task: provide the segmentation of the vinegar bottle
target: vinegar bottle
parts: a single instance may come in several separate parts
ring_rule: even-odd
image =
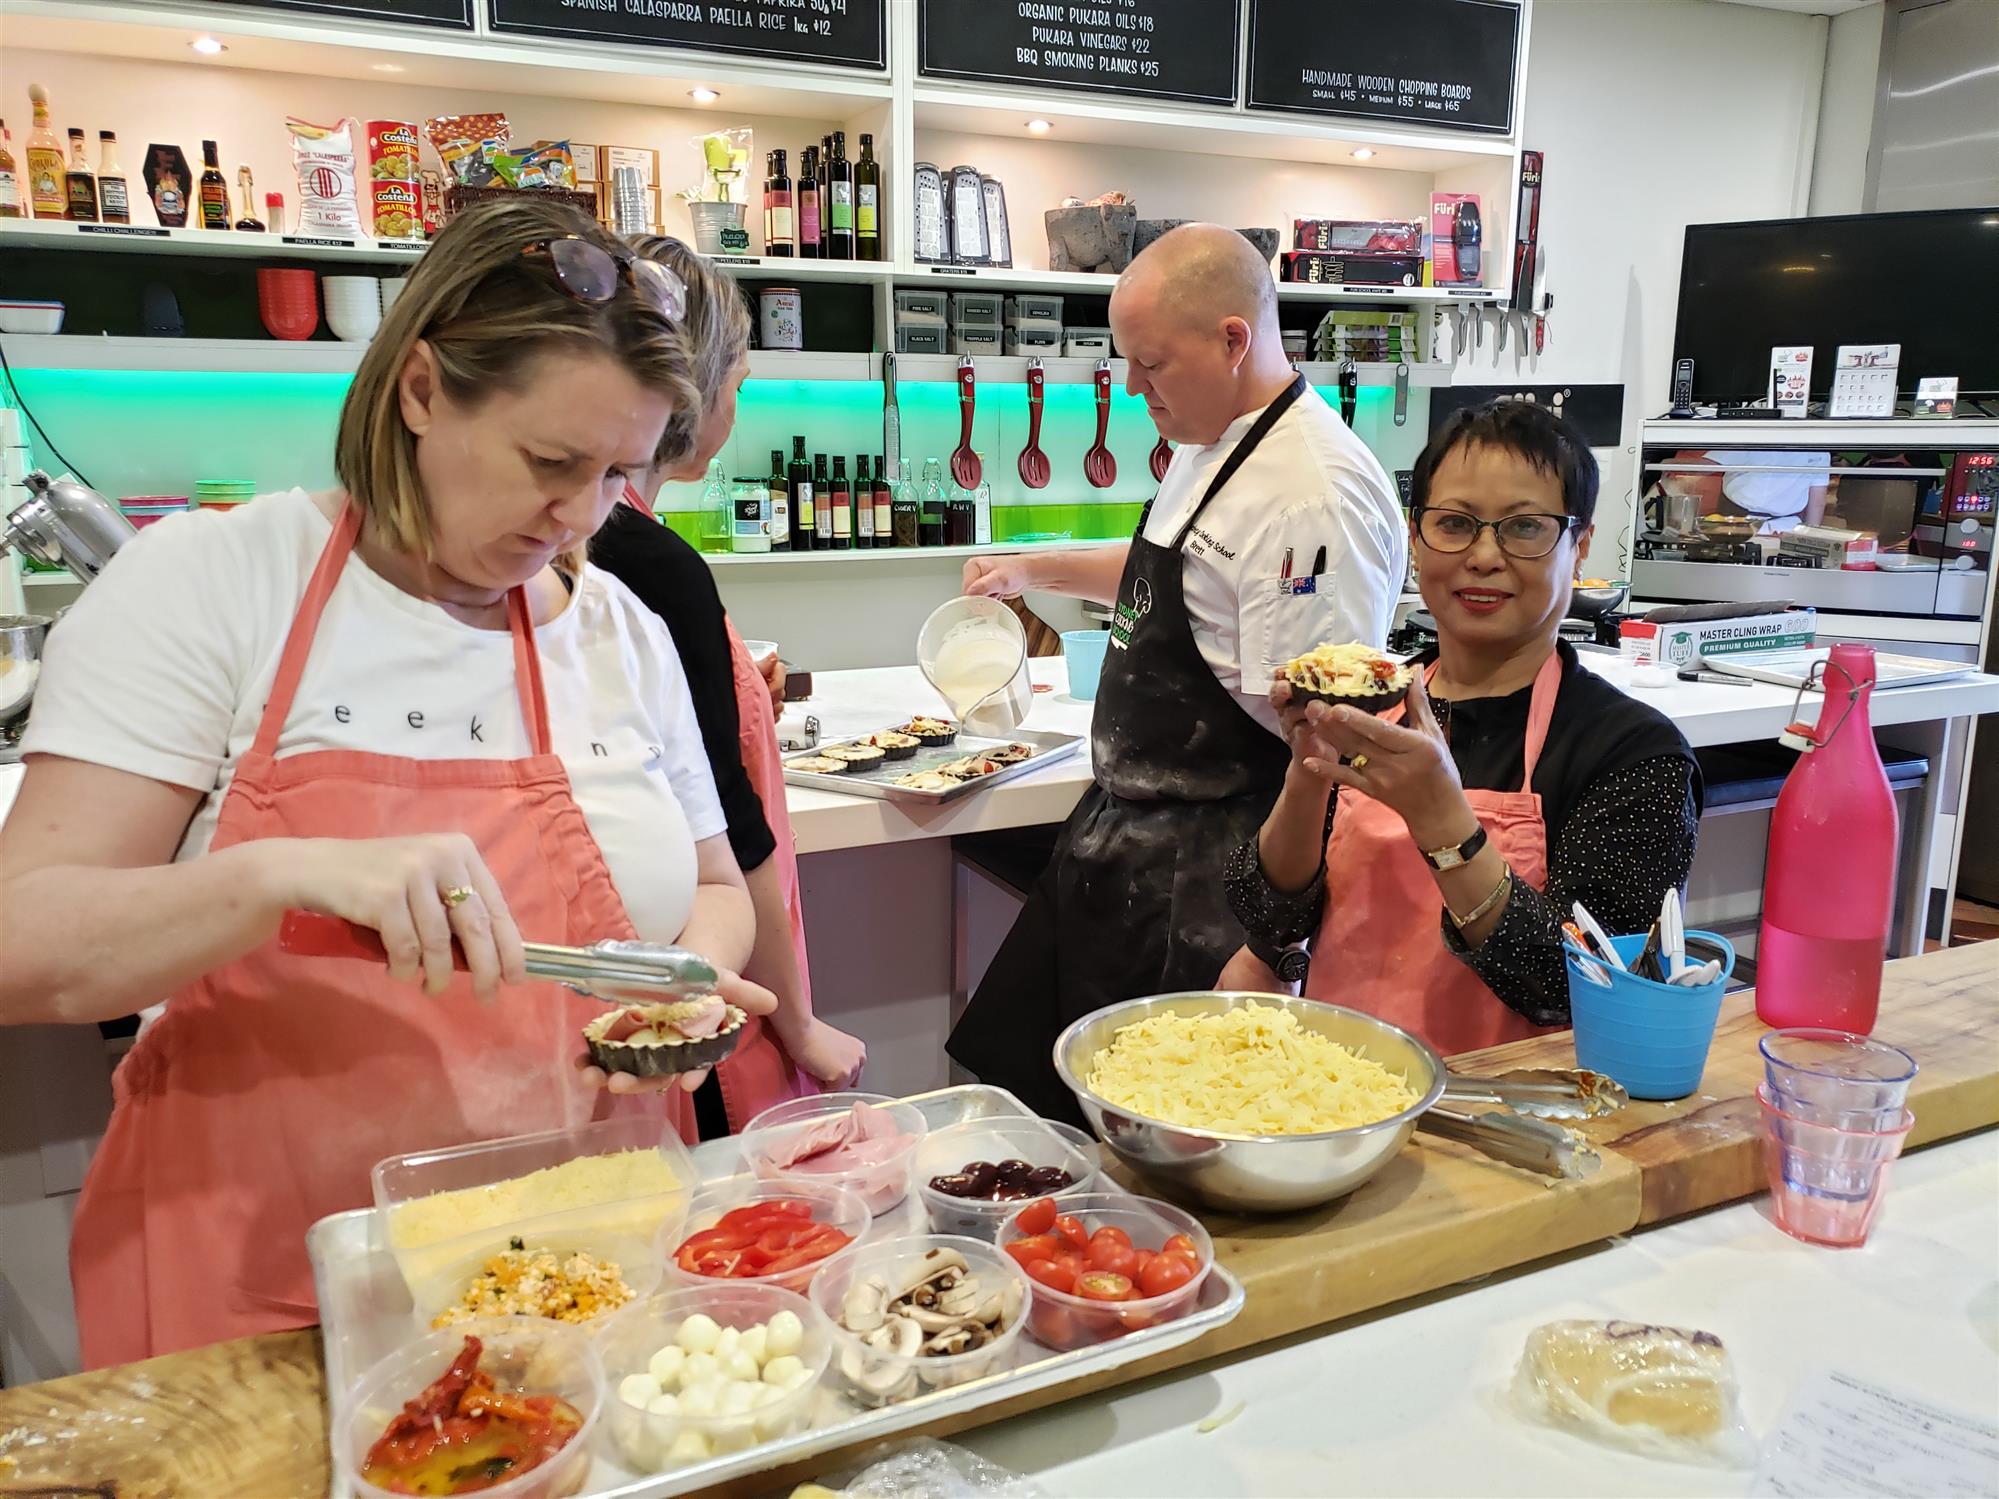
[[[1833,645],[1823,676],[1823,704],[1816,728],[1794,725],[1785,738],[1806,748],[1782,786],[1772,817],[1757,958],[1756,1002],[1759,1018],[1772,1027],[1826,1027],[1868,1034],[1876,1020],[1896,869],[1897,819],[1891,791],[1871,728],[1870,703],[1876,672],[1873,649],[1865,644]]]

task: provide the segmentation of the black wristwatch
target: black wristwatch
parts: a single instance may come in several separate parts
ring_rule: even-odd
[[[1488,837],[1485,827],[1481,824],[1474,833],[1458,845],[1435,850],[1423,850],[1424,856],[1433,869],[1441,872],[1457,868],[1471,861],[1487,845]]]
[[[1292,984],[1301,983],[1310,969],[1310,951],[1304,942],[1296,942],[1283,947],[1275,947],[1250,934],[1245,941],[1253,955],[1270,967],[1284,983]]]

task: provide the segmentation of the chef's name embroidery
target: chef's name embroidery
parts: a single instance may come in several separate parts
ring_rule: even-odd
[[[1232,562],[1237,560],[1237,551],[1226,547],[1204,527],[1196,526],[1192,534],[1193,538],[1205,548],[1213,551],[1225,560]]]

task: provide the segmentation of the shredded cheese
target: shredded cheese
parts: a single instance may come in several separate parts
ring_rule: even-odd
[[[391,1215],[390,1241],[398,1249],[418,1248],[556,1213],[637,1199],[656,1199],[674,1193],[680,1185],[671,1167],[657,1149],[635,1149],[581,1157],[517,1177],[477,1187],[431,1194],[396,1206]],[[643,1204],[642,1212],[657,1216],[663,1210],[657,1200]]]
[[[1268,1135],[1317,1133],[1375,1123],[1413,1106],[1417,1096],[1405,1078],[1305,1027],[1285,1008],[1251,1003],[1219,1013],[1195,1016],[1158,1014],[1121,1028],[1096,1059],[1086,1083],[1091,1091],[1114,1106],[1160,1122],[1231,1134]]]
[[[1405,690],[1413,672],[1373,647],[1358,643],[1324,644],[1284,664],[1280,672],[1290,683],[1308,690],[1337,695],[1372,696],[1387,691]]]

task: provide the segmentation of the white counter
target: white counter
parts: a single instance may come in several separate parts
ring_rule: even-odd
[[[1061,821],[1091,781],[1089,759],[1086,752],[989,791],[972,794],[942,809],[914,807],[795,787],[789,796],[793,828],[801,854]],[[1630,688],[1631,668],[1620,658],[1586,652],[1581,659],[1602,675],[1671,717],[1694,748],[1754,741],[1772,741],[1792,719],[1794,690],[1761,683],[1738,686],[1678,682],[1662,688]],[[917,667],[815,673],[813,699],[787,707],[786,723],[800,722],[807,713],[819,717],[824,739],[875,731],[920,712],[947,712]],[[1952,681],[1877,692],[1872,699],[1872,721],[1877,728],[1951,720],[1999,711],[1999,677],[1976,674]],[[1026,729],[1088,734],[1091,706],[1067,696],[1065,664],[1059,657],[1031,662],[1033,679],[1054,689],[1035,696]],[[1807,700],[1806,715],[1816,719],[1817,697]]]
[[[1999,1133],[1990,1132],[1916,1153],[1899,1163],[1871,1242],[1859,1251],[1820,1250],[1789,1239],[1769,1221],[1765,1196],[1515,1273],[1229,1360],[1194,1366],[1129,1388],[1083,1398],[952,1439],[1062,1495],[1167,1499],[1183,1495],[1729,1495],[1750,1493],[1751,1474],[1641,1459],[1517,1420],[1500,1401],[1529,1329],[1560,1317],[1629,1319],[1713,1331],[1731,1350],[1749,1426],[1759,1441],[1777,1424],[1793,1392],[1813,1370],[1835,1368],[1990,1421],[1999,1410],[1999,1290],[1993,1246],[1999,1243]],[[1206,1435],[1197,1424],[1242,1405],[1238,1418]]]

